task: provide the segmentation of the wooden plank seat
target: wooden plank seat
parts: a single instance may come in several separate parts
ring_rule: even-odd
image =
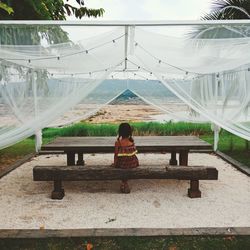
[[[85,166],[77,166],[35,166],[33,169],[33,181],[54,181],[54,189],[51,196],[52,199],[62,199],[64,196],[64,190],[62,187],[62,181],[82,181],[105,180],[121,180],[125,179],[129,180],[136,179],[167,179],[190,180],[190,187],[188,190],[188,196],[191,198],[196,198],[201,197],[201,192],[199,189],[199,180],[218,180],[218,173],[217,169],[213,167],[195,166],[173,166],[169,165],[165,166],[142,166],[132,169],[125,169],[113,168],[107,165],[99,166],[93,166],[89,165]]]

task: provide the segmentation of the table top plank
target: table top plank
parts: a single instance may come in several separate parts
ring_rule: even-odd
[[[136,146],[139,152],[150,152],[179,150],[202,149],[211,149],[211,145],[195,136],[135,136],[134,138]],[[103,153],[113,152],[116,139],[116,137],[58,137],[52,142],[42,147],[42,150],[62,150],[66,152],[71,151],[87,153]]]

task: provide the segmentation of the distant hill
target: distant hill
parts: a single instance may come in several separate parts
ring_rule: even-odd
[[[148,105],[147,103],[143,101],[143,100],[130,90],[128,89],[127,89],[115,99],[111,102],[108,104],[113,105],[124,105],[122,104],[131,105]]]
[[[120,95],[110,103],[114,105],[121,104],[140,104],[145,105],[146,103],[139,97],[135,93],[152,102],[158,104],[162,102],[164,103],[169,102],[175,102],[179,100],[171,91],[158,81],[154,80],[124,80],[112,79],[108,79],[103,81],[90,93],[82,99],[81,103],[92,104],[103,104],[108,102],[114,98],[115,96]],[[57,91],[61,84],[60,79],[55,80],[53,79],[48,79],[48,86],[49,90],[55,96],[61,93]],[[79,82],[80,87],[82,79],[78,78],[80,79],[75,79],[75,82]],[[191,91],[188,89],[192,85],[187,82],[187,91]],[[69,82],[73,79],[63,79],[63,81]],[[86,83],[86,79],[82,81]],[[84,90],[83,93],[84,96]]]

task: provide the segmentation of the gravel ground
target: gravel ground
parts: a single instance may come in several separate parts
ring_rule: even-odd
[[[181,228],[204,227],[250,227],[250,178],[238,171],[229,164],[214,155],[193,153],[189,158],[189,165],[200,165],[215,166],[219,171],[219,181],[200,181],[200,187],[203,198],[193,199],[187,198],[188,181],[168,180],[131,180],[130,185],[132,189],[130,194],[119,194],[119,181],[64,182],[64,186],[66,194],[63,200],[51,200],[52,182],[33,182],[32,177],[32,170],[35,165],[58,164],[66,164],[66,157],[62,155],[44,155],[36,157],[0,179],[0,229],[32,229],[45,228],[49,229],[92,228]],[[138,154],[140,164],[164,164],[169,158],[169,154]],[[112,164],[113,154],[100,155],[85,155],[86,164]]]

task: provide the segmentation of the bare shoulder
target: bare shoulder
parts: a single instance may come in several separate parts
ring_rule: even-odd
[[[135,143],[131,142],[128,138],[127,138],[120,140],[121,147],[122,146],[130,146],[134,144]]]

